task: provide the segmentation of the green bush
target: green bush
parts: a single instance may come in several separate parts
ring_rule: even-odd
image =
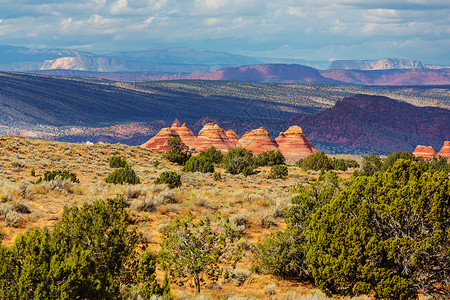
[[[245,171],[247,175],[253,174],[253,168],[256,164],[254,156],[252,151],[242,148],[234,148],[230,149],[228,153],[224,155],[223,160],[223,164],[225,169],[227,173],[235,174],[242,173]]]
[[[249,165],[250,166],[245,166],[242,170],[241,172],[245,177],[255,174],[253,167]]]
[[[352,159],[345,159],[345,162],[348,168],[359,168],[360,166],[356,160]]]
[[[222,179],[221,173],[217,172],[214,172],[213,176],[215,181],[218,181]]]
[[[185,164],[182,170],[184,172],[195,172],[210,173],[214,172],[214,167],[213,163],[208,160],[203,156],[191,156],[187,162]]]
[[[326,170],[330,170],[333,168],[332,161],[325,153],[321,152],[317,152],[313,154],[312,154],[298,162],[295,164],[305,170],[315,170],[317,171],[322,169]]]
[[[38,179],[39,183],[42,181],[51,181],[56,179],[59,178],[67,180],[70,180],[75,183],[79,183],[79,181],[75,173],[73,173],[67,170],[55,170],[53,171],[46,171],[43,178]]]
[[[192,155],[188,152],[188,148],[180,139],[176,138],[169,138],[168,141],[169,149],[168,153],[165,154],[165,158],[171,162],[176,163],[179,165],[183,165],[188,161],[191,156]]]
[[[284,165],[285,163],[285,158],[283,154],[279,151],[275,151],[271,150],[269,151],[263,152],[257,155],[256,157],[256,161],[259,166],[267,166]]]
[[[127,204],[123,196],[105,200],[97,200],[90,204],[85,203],[80,207],[74,206],[64,209],[61,219],[51,232],[47,229],[31,229],[17,237],[12,247],[8,249],[0,246],[0,299],[121,299],[121,287],[125,286],[136,289],[142,294],[148,295],[153,294],[162,295],[169,292],[166,286],[162,289],[155,280],[155,257],[147,255],[145,251],[140,257],[141,249],[146,242],[136,231],[128,229],[131,222],[125,208]]]
[[[253,247],[253,252],[256,269],[262,272],[286,278],[310,279],[309,264],[306,258],[307,249],[307,243],[306,236],[311,218],[314,213],[325,204],[329,203],[334,196],[339,193],[340,189],[338,185],[336,174],[332,173],[324,175],[322,180],[313,183],[307,186],[299,186],[297,190],[297,195],[291,199],[291,204],[285,212],[285,219],[288,226],[287,231],[274,233]]]
[[[206,279],[215,281],[220,277],[225,275],[224,265],[234,267],[241,257],[242,247],[237,243],[240,236],[231,226],[228,217],[222,218],[218,213],[215,218],[206,217],[194,222],[191,212],[183,219],[175,218],[166,228],[162,235],[161,248],[159,252],[161,267],[171,275],[173,280],[179,284],[182,285],[192,280],[197,293],[201,293],[201,285],[205,283]]]
[[[109,164],[110,168],[122,168],[126,166],[127,164],[126,160],[122,158],[119,156],[112,156],[109,161]]]
[[[382,167],[382,163],[380,158],[379,156],[375,154],[371,154],[371,155],[363,157],[362,165],[360,170],[356,170],[353,175],[356,176],[370,176],[374,174],[376,172],[380,171]]]
[[[338,158],[333,158],[332,161],[332,169],[334,170],[345,171],[349,168],[348,167],[344,159]]]
[[[309,224],[307,257],[316,286],[329,295],[334,294],[346,295],[373,294],[375,298],[390,299],[417,299],[419,293],[444,298],[450,294],[450,284],[448,280],[448,267],[450,263],[450,180],[447,173],[431,169],[427,170],[425,163],[399,159],[387,172],[377,172],[370,176],[357,177],[352,185],[315,212]]]
[[[380,170],[382,171],[386,171],[391,167],[392,167],[397,160],[401,159],[410,160],[414,160],[414,155],[413,157],[412,153],[404,152],[392,152],[394,153],[390,153],[382,163]]]
[[[212,146],[205,150],[201,152],[200,152],[199,156],[202,157],[203,157],[208,161],[212,163],[218,164],[222,163],[223,155],[221,151],[216,149]]]
[[[166,172],[162,172],[159,177],[155,180],[155,184],[167,184],[170,189],[174,188],[179,187],[182,185],[181,178],[182,177],[175,172],[173,171],[164,171]]]
[[[261,242],[256,244],[252,249],[254,262],[253,268],[260,272],[277,276],[284,278],[290,278],[305,279],[309,278],[308,265],[306,259],[306,243],[304,235],[296,229],[289,229],[285,231],[278,231],[272,234]]]
[[[140,183],[140,179],[132,168],[128,165],[125,166],[125,167],[117,169],[110,174],[108,176],[105,180],[105,182],[109,183],[118,184],[138,184]]]
[[[275,165],[271,167],[270,173],[268,177],[270,179],[283,179],[287,177],[288,175],[288,169],[286,165]]]

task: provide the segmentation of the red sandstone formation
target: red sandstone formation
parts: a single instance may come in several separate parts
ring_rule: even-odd
[[[283,155],[288,156],[303,158],[308,156],[318,151],[311,142],[306,136],[303,131],[299,126],[292,126],[285,132],[280,134],[275,140],[278,145],[278,149]]]
[[[251,150],[255,153],[258,154],[262,152],[273,150],[276,151],[278,150],[278,146],[276,142],[271,138],[268,132],[265,128],[261,127],[259,128],[245,133],[243,137],[238,141],[237,146]]]
[[[199,152],[204,150],[212,146],[221,151],[226,152],[231,149],[235,147],[234,143],[230,140],[223,129],[219,127],[219,125],[212,123],[207,123],[199,133],[197,139],[193,142],[192,148],[194,148]]]
[[[168,139],[173,138],[177,138],[181,140],[180,136],[179,135],[176,131],[171,128],[163,128],[158,134],[149,140],[145,143],[141,145],[141,147],[156,151],[167,151],[169,150],[168,143]]]
[[[192,131],[187,127],[185,123],[184,122],[180,128],[176,123],[174,123],[171,128],[173,130],[177,132],[182,142],[189,147],[192,147],[192,145],[194,142],[196,138],[196,137]]]
[[[445,157],[450,159],[450,141],[445,141],[443,146],[439,152],[438,155],[439,156]]]
[[[426,146],[418,145],[415,149],[413,153],[414,156],[417,157],[421,157],[424,159],[431,159],[436,156],[436,153],[432,146]]]
[[[225,132],[230,141],[235,145],[233,146],[236,146],[239,140],[239,138],[236,133],[232,130],[229,130]]]

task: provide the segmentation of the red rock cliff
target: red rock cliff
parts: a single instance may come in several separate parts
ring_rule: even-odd
[[[413,155],[417,157],[421,157],[424,159],[431,159],[436,156],[436,153],[432,146],[426,146],[418,145],[415,149],[413,153]]]
[[[174,123],[171,128],[173,130],[177,132],[182,142],[190,148],[191,148],[196,138],[196,137],[192,131],[187,127],[185,123],[182,124],[180,128],[176,123]]]
[[[445,158],[450,158],[450,141],[445,141],[443,146],[440,151],[439,150],[438,156],[447,157]]]
[[[168,139],[173,138],[177,138],[181,140],[180,136],[179,135],[176,131],[171,128],[163,128],[158,134],[149,140],[145,143],[140,146],[154,151],[167,151],[169,150],[168,143]]]
[[[318,151],[311,142],[306,136],[302,129],[298,126],[292,126],[285,132],[280,134],[275,140],[278,145],[278,149],[283,155],[288,156],[303,158],[308,156]]]
[[[244,134],[244,136],[238,141],[237,146],[251,150],[255,153],[258,154],[262,152],[273,150],[276,151],[278,150],[278,146],[276,142],[271,138],[268,132],[265,128],[261,127],[251,131]]]
[[[195,148],[199,152],[204,150],[212,146],[221,151],[225,153],[230,149],[235,147],[235,145],[228,137],[223,129],[219,127],[219,125],[212,123],[208,123],[201,129],[196,140],[195,140],[191,148]]]
[[[230,141],[235,145],[233,146],[236,146],[239,140],[239,138],[237,134],[232,130],[229,130],[225,132]]]

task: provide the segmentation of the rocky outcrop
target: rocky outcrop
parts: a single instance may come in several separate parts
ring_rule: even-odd
[[[450,68],[442,68],[440,69],[399,69],[377,70],[365,71],[367,70],[330,70],[320,71],[321,75],[341,82],[365,85],[446,85],[450,84]]]
[[[285,133],[281,132],[279,136],[275,140],[278,145],[278,149],[283,155],[288,156],[302,158],[306,157],[318,151],[311,142],[306,136],[302,129],[298,126],[294,125],[289,128]]]
[[[201,78],[203,80],[231,80],[236,81],[259,82],[297,83],[305,84],[320,83],[338,83],[335,80],[323,77],[316,69],[309,67],[296,64],[265,64],[263,65],[249,65],[238,67],[231,67],[220,69]]]
[[[196,139],[196,137],[192,131],[187,127],[185,123],[183,123],[180,127],[175,123],[174,122],[171,128],[171,129],[177,132],[178,135],[182,142],[190,148],[191,148],[193,144]]]
[[[417,157],[421,157],[424,159],[431,159],[436,156],[436,153],[432,146],[426,146],[418,145],[415,149],[413,153],[414,156]]]
[[[418,145],[430,145],[438,150],[442,145],[442,141],[450,141],[450,110],[436,107],[419,107],[385,97],[368,95],[355,95],[343,99],[337,102],[334,107],[325,110],[316,114],[293,117],[287,125],[295,125],[300,124],[312,141],[323,149],[321,143],[332,144],[360,149],[366,149],[364,153],[373,153],[386,154],[399,151],[411,151]],[[328,148],[330,152],[337,150]]]
[[[262,152],[273,150],[274,151],[278,151],[278,146],[276,142],[271,138],[268,132],[265,128],[261,127],[259,128],[245,133],[242,138],[238,140],[237,146],[251,150],[255,153],[258,154]]]
[[[232,130],[229,130],[225,132],[230,141],[236,146],[239,140],[239,138],[237,134]]]
[[[407,59],[386,58],[388,59],[372,60],[338,60],[331,62],[330,69],[342,69],[361,70],[377,70],[400,69],[424,69],[427,67],[420,61],[418,61]]]
[[[223,129],[219,125],[212,123],[208,123],[201,129],[197,137],[192,146],[195,150],[199,152],[207,149],[212,146],[221,151],[225,153],[230,149],[235,147],[234,143],[230,140]]]
[[[169,149],[168,143],[168,139],[173,138],[177,138],[181,140],[180,136],[179,135],[176,131],[171,128],[163,128],[158,134],[149,140],[145,143],[140,146],[148,149],[159,152],[160,151],[168,151]]]
[[[450,160],[450,141],[445,141],[443,146],[437,155],[443,157],[449,158]]]

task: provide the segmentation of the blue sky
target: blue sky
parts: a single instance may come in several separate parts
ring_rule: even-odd
[[[301,58],[312,60],[403,58],[418,59],[429,64],[450,64],[450,0],[391,1],[387,0],[278,0],[274,1],[262,0],[80,0],[76,1],[54,0],[0,0],[0,44],[23,46],[33,48],[66,48],[82,50],[101,54],[117,51],[128,51],[177,47],[200,48],[253,56]]]

